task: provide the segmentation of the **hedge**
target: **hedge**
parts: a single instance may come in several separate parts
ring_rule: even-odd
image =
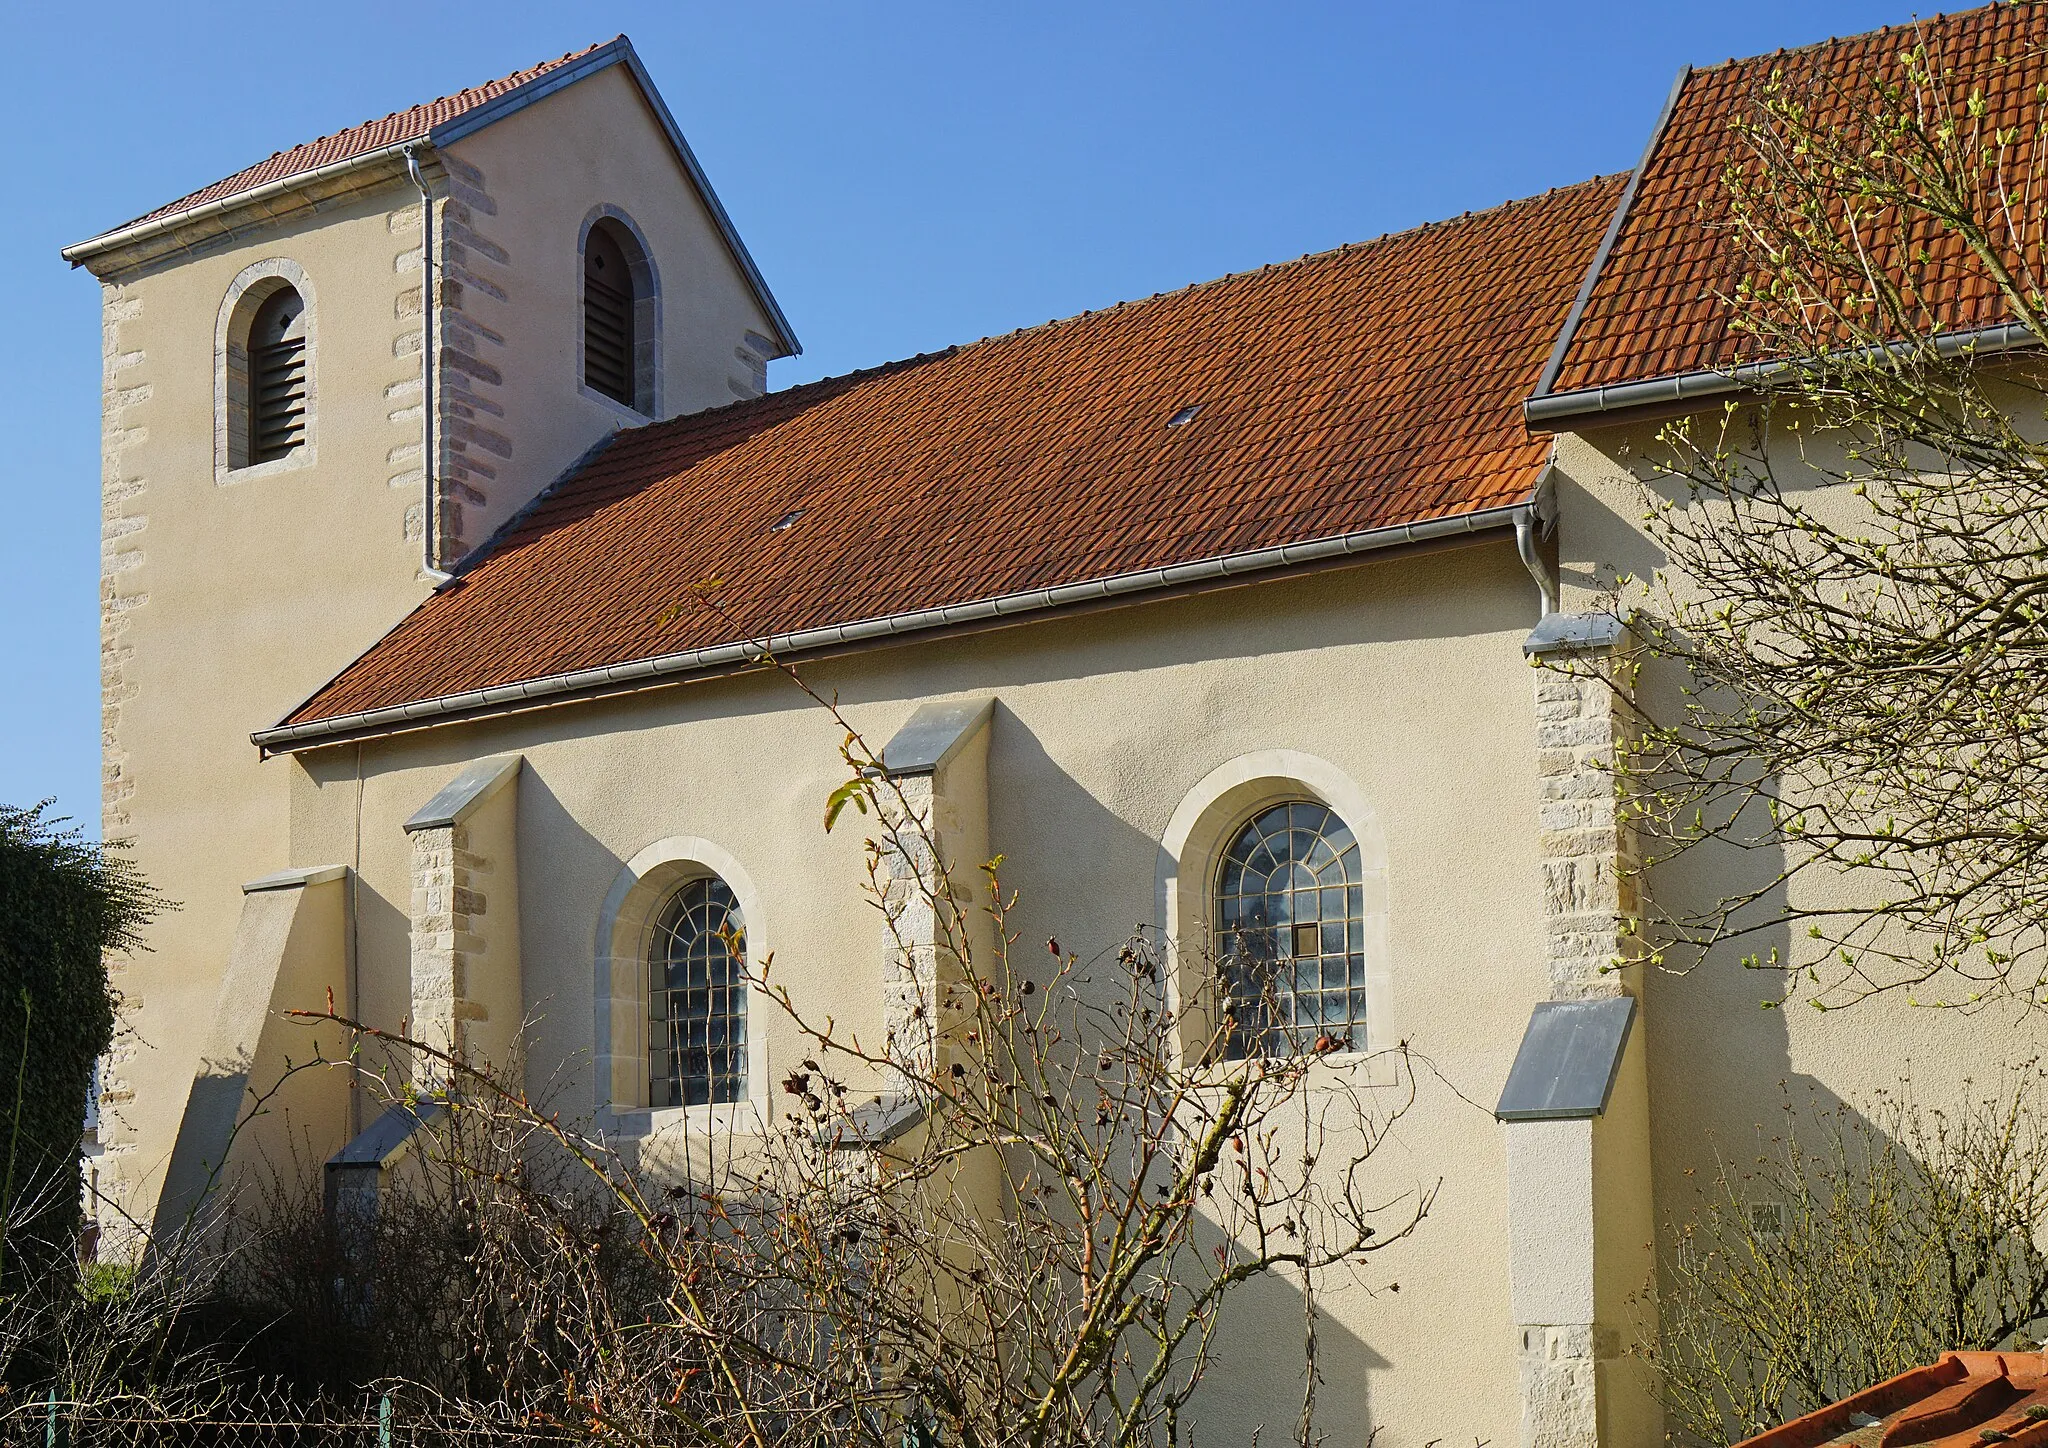
[[[37,1260],[74,1243],[80,1224],[79,1160],[82,1129],[95,1060],[112,1044],[116,1004],[105,965],[108,953],[140,948],[140,933],[163,905],[120,849],[92,843],[49,813],[51,800],[28,808],[0,805],[0,1220],[9,1224],[0,1279],[37,1268]]]

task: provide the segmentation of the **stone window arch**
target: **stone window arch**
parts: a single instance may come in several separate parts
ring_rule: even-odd
[[[577,336],[577,372],[579,389],[586,396],[629,408],[644,418],[660,417],[662,389],[661,298],[658,273],[646,237],[627,214],[613,205],[595,207],[584,219],[578,242],[579,326]]]
[[[215,343],[215,456],[217,481],[238,481],[312,463],[317,411],[317,333],[313,287],[303,268],[287,258],[270,258],[247,267],[231,283],[218,314]]]
[[[718,927],[735,926],[746,975],[756,972],[763,955],[762,905],[746,870],[732,854],[709,840],[673,836],[646,847],[623,867],[601,908],[596,935],[595,1054],[598,1108],[616,1130],[651,1132],[676,1113],[703,1116],[720,1125],[733,1125],[765,1100],[768,1068],[759,1012],[760,997],[727,951]],[[705,1088],[700,1094],[681,1089],[693,1067],[701,1068]]]
[[[1244,755],[1215,768],[1189,791],[1175,811],[1162,842],[1157,883],[1158,916],[1166,925],[1173,967],[1168,984],[1184,1049],[1217,1057],[1241,1056],[1295,1037],[1306,1046],[1325,1034],[1338,1039],[1340,1051],[1371,1052],[1396,1039],[1391,1023],[1385,839],[1377,811],[1364,791],[1328,761],[1296,751],[1266,750]],[[1284,912],[1263,904],[1277,867],[1296,872],[1286,883],[1285,920],[1253,917]],[[1248,1012],[1230,997],[1262,974],[1278,991],[1259,990],[1259,1009]],[[1314,1022],[1296,1013],[1293,985],[1312,981],[1299,1005],[1313,1008]],[[1340,916],[1325,929],[1323,889],[1343,892],[1331,902]],[[1287,999],[1287,1022],[1271,1017],[1275,994]],[[1309,925],[1316,929],[1313,954],[1295,927]],[[1303,918],[1310,888],[1315,894],[1315,921]],[[1251,871],[1263,876],[1255,893],[1244,888]],[[1322,880],[1334,865],[1344,879]],[[1226,1028],[1227,1014],[1239,1022],[1235,1033]]]

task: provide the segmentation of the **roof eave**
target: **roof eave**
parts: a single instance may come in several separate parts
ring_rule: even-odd
[[[201,231],[192,241],[208,240],[235,232],[239,213],[261,210],[275,198],[297,192],[319,190],[331,182],[357,174],[389,169],[394,178],[402,173],[404,150],[420,145],[420,137],[412,137],[351,157],[279,179],[173,213],[139,222],[63,248],[59,255],[76,269],[118,252],[131,250],[181,230]],[[163,249],[178,250],[193,243],[189,241]],[[152,252],[137,261],[153,260],[161,252]],[[255,220],[269,219],[269,212]]]
[[[766,661],[1010,620],[1064,609],[1121,602],[1192,588],[1224,586],[1260,575],[1340,562],[1357,555],[1511,529],[1535,518],[1534,500],[1411,523],[1393,525],[1068,584],[717,645],[622,663],[588,668],[256,731],[250,739],[267,755],[517,712],[549,703],[567,703],[681,681],[693,676],[751,666]]]
[[[1778,380],[1803,366],[1796,360],[1778,360],[1607,385],[1561,393],[1544,393],[1526,399],[1523,404],[1524,421],[1532,431],[1548,433],[1567,431],[1592,419],[1607,424],[1680,413],[1737,393],[1766,391]],[[2035,334],[2022,323],[2003,323],[1987,327],[1943,334],[1935,338],[1936,351],[1944,357],[1981,356],[2036,349],[2041,345]]]

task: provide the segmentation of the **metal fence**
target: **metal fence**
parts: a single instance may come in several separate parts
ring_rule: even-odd
[[[198,1406],[172,1407],[140,1398],[78,1403],[50,1391],[0,1407],[0,1444],[10,1448],[259,1448],[534,1448],[580,1441],[553,1428],[512,1420],[411,1409],[389,1394],[351,1402],[309,1401],[281,1392],[256,1392],[225,1396]]]

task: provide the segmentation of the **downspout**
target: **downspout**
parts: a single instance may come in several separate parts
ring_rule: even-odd
[[[1560,610],[1560,586],[1556,571],[1542,553],[1541,540],[1554,527],[1555,509],[1556,445],[1553,441],[1550,453],[1533,489],[1531,506],[1515,517],[1515,531],[1517,550],[1525,567],[1538,585],[1540,595],[1539,622]]]
[[[409,145],[403,150],[408,172],[422,199],[421,257],[422,261],[422,464],[423,484],[422,507],[422,572],[438,586],[453,577],[438,566],[437,403],[435,392],[435,314],[438,303],[434,282],[434,260],[433,197],[420,165],[418,145]]]

